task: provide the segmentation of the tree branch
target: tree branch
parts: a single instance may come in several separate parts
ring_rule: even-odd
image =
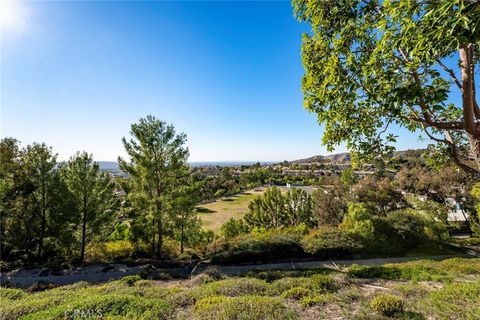
[[[436,60],[443,70],[447,72],[450,76],[459,89],[463,92],[463,88],[461,83],[456,76],[453,70],[447,67],[440,59],[436,59]]]
[[[450,152],[450,156],[457,166],[465,172],[472,175],[476,176],[480,176],[480,171],[462,162],[458,154],[458,150],[456,145],[452,137],[448,131],[445,132],[446,139],[441,139],[434,136],[428,132],[427,127],[423,126],[424,131],[430,139],[439,143],[443,143],[448,145]]]

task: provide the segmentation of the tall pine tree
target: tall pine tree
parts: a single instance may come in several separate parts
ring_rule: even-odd
[[[121,158],[118,159],[121,169],[130,174],[131,191],[128,195],[128,199],[135,211],[134,230],[141,230],[143,234],[143,240],[150,244],[152,252],[157,258],[161,258],[167,218],[173,193],[179,186],[188,166],[187,160],[189,153],[185,145],[186,137],[184,133],[177,134],[173,125],[169,125],[149,115],[145,118],[141,118],[138,123],[131,125],[131,139],[123,138],[123,144],[130,159],[127,161]]]

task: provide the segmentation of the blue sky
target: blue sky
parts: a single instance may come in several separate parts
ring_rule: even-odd
[[[260,160],[290,160],[328,152],[321,145],[322,127],[317,124],[316,117],[303,109],[301,86],[302,69],[300,52],[301,36],[309,27],[294,20],[289,2],[75,2],[60,1],[51,2],[35,1],[4,5],[1,35],[1,137],[13,136],[25,143],[44,142],[52,146],[62,161],[78,150],[92,152],[96,160],[115,160],[119,155],[124,156],[121,138],[128,135],[130,124],[149,113],[176,126],[178,130],[187,133],[191,161]],[[400,137],[398,149],[422,147],[416,136],[396,129]],[[341,146],[336,152],[346,151]]]

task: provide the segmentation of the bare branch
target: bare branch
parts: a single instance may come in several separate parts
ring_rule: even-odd
[[[460,90],[463,92],[463,88],[461,83],[456,76],[453,70],[447,67],[440,59],[436,59],[436,60],[443,70],[447,72]]]
[[[424,131],[430,139],[439,143],[443,143],[448,145],[450,150],[450,156],[457,166],[465,172],[472,175],[476,176],[480,176],[480,171],[462,162],[458,154],[458,150],[456,145],[452,137],[448,131],[445,132],[446,139],[437,138],[428,132],[427,127],[423,126]]]

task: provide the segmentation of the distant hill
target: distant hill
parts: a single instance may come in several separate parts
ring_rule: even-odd
[[[318,155],[303,159],[302,159],[291,161],[291,163],[305,163],[326,162],[343,163],[347,163],[351,162],[350,153],[346,152],[345,153],[341,153],[323,156],[324,155]]]
[[[98,162],[100,169],[100,170],[104,171],[115,170],[119,170],[119,165],[117,162],[113,161],[98,161]]]
[[[303,159],[291,161],[291,163],[306,163],[325,162],[329,162],[339,164],[348,164],[351,160],[350,153],[346,152],[341,153],[323,156],[324,155],[318,155]],[[406,150],[403,150],[395,152],[393,157],[398,158],[408,158],[419,157],[422,153],[426,151],[426,149],[410,149]]]

